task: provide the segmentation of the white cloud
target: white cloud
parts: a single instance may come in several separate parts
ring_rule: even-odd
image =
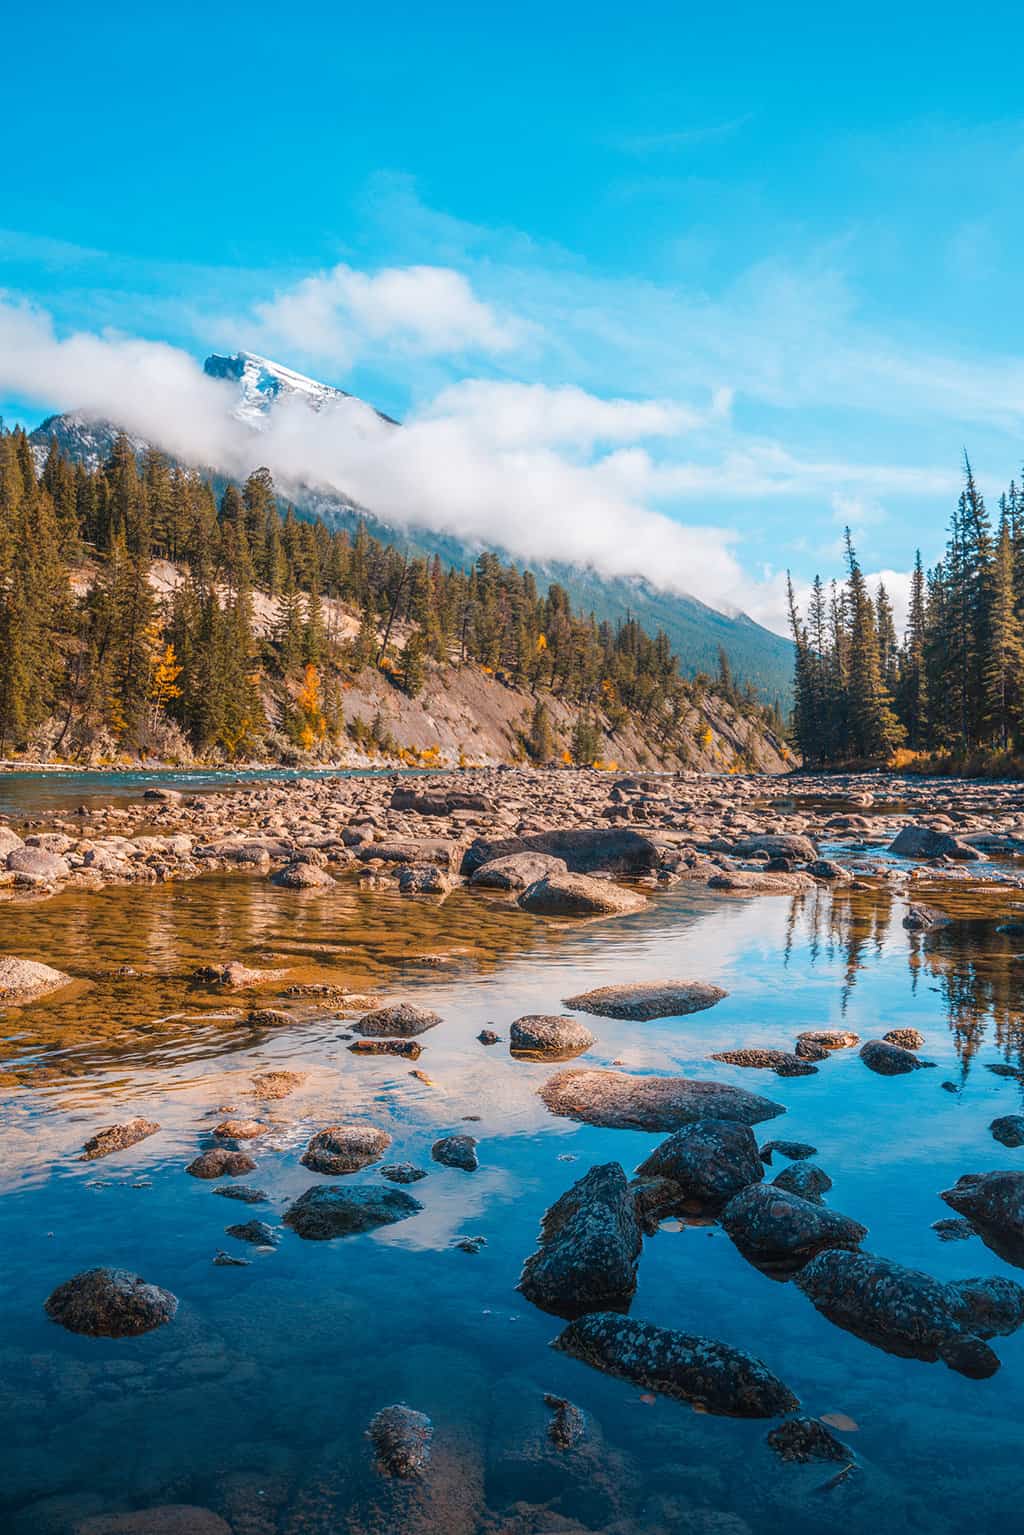
[[[516,348],[527,336],[525,326],[479,299],[464,274],[436,265],[390,268],[369,274],[340,263],[329,271],[309,276],[254,307],[255,322],[270,350],[280,347],[344,368],[370,347],[388,346],[424,357],[471,353],[500,354]]]
[[[177,348],[111,333],[59,335],[43,310],[0,300],[0,395],[70,408],[114,421],[176,457],[241,476],[266,463],[285,492],[308,486],[345,495],[391,524],[436,529],[470,542],[495,545],[526,561],[584,563],[609,576],[644,576],[659,589],[693,593],[708,603],[743,608],[769,626],[785,631],[784,583],[770,570],[754,581],[743,571],[738,530],[712,520],[686,526],[664,510],[688,497],[722,501],[750,495],[794,497],[825,494],[833,487],[920,485],[927,475],[898,466],[822,463],[797,458],[769,440],[737,441],[729,415],[730,397],[719,392],[701,409],[671,400],[603,399],[580,389],[470,380],[442,391],[396,430],[357,400],[344,400],[315,413],[297,398],[279,400],[258,436],[233,414],[237,398],[232,384],[208,378],[194,359]],[[685,435],[693,457],[680,457],[680,439]],[[657,440],[666,456],[654,457],[648,443]]]

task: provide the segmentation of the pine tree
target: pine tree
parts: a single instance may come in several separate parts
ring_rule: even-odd
[[[984,662],[985,716],[990,732],[1002,750],[1006,750],[1020,722],[1021,683],[1024,678],[1024,640],[1015,602],[1013,549],[1008,520],[1003,517],[990,573],[989,612],[989,641]]]

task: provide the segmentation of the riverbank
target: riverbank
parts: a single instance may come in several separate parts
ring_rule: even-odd
[[[639,775],[624,777],[589,771],[493,768],[421,774],[278,775],[178,789],[138,777],[133,798],[30,810],[30,800],[0,820],[0,899],[40,899],[62,889],[187,880],[212,872],[253,871],[284,887],[328,890],[339,877],[414,894],[442,895],[460,883],[518,892],[546,876],[610,876],[664,888],[685,880],[720,890],[768,891],[809,887],[813,882],[893,876],[890,847],[909,824],[921,829],[896,854],[913,849],[941,877],[962,878],[967,869],[1012,884],[1021,879],[1015,861],[1024,851],[1024,784],[801,774],[798,780],[764,776]]]

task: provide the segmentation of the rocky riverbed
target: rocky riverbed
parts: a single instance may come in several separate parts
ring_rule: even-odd
[[[1024,1113],[1024,913],[1017,837],[1024,839],[1024,788],[883,780],[715,780],[497,771],[256,786],[7,823],[6,901],[0,905],[0,1422],[14,1462],[0,1495],[0,1526],[16,1535],[289,1535],[393,1529],[491,1535],[808,1535],[837,1520],[856,1534],[909,1526],[942,1535],[1015,1517],[1017,1420],[1024,1409]],[[27,851],[62,859],[67,872],[31,873]]]

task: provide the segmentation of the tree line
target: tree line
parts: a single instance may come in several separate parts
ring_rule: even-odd
[[[709,679],[684,682],[665,634],[650,636],[632,619],[612,625],[573,611],[563,587],[540,590],[533,575],[484,552],[468,570],[413,555],[373,538],[361,522],[351,535],[281,507],[270,473],[258,468],[243,484],[215,481],[171,463],[154,449],[139,455],[125,435],[117,438],[106,461],[92,467],[70,460],[53,439],[40,456],[24,431],[0,426],[0,755],[22,748],[43,730],[54,755],[100,731],[121,751],[155,751],[172,725],[196,753],[237,758],[265,753],[274,737],[311,751],[346,734],[383,749],[393,746],[378,724],[344,719],[343,687],[370,666],[413,697],[422,690],[431,666],[472,665],[536,696],[532,717],[523,730],[523,751],[543,761],[556,749],[545,699],[551,694],[573,705],[576,722],[567,748],[575,761],[593,760],[603,729],[613,732],[632,720],[685,758],[684,720]],[[781,726],[781,719],[734,685],[724,658],[721,685],[754,724]]]
[[[927,572],[917,551],[911,578],[907,624],[902,640],[897,637],[891,602],[882,582],[872,593],[846,530],[846,578],[827,587],[816,576],[805,613],[799,611],[789,582],[789,614],[796,651],[792,735],[806,761],[828,764],[888,760],[898,748],[960,762],[1018,751],[1024,739],[1024,494],[1013,481],[1000,499],[994,521],[965,456],[964,486],[953,512],[943,556]]]

